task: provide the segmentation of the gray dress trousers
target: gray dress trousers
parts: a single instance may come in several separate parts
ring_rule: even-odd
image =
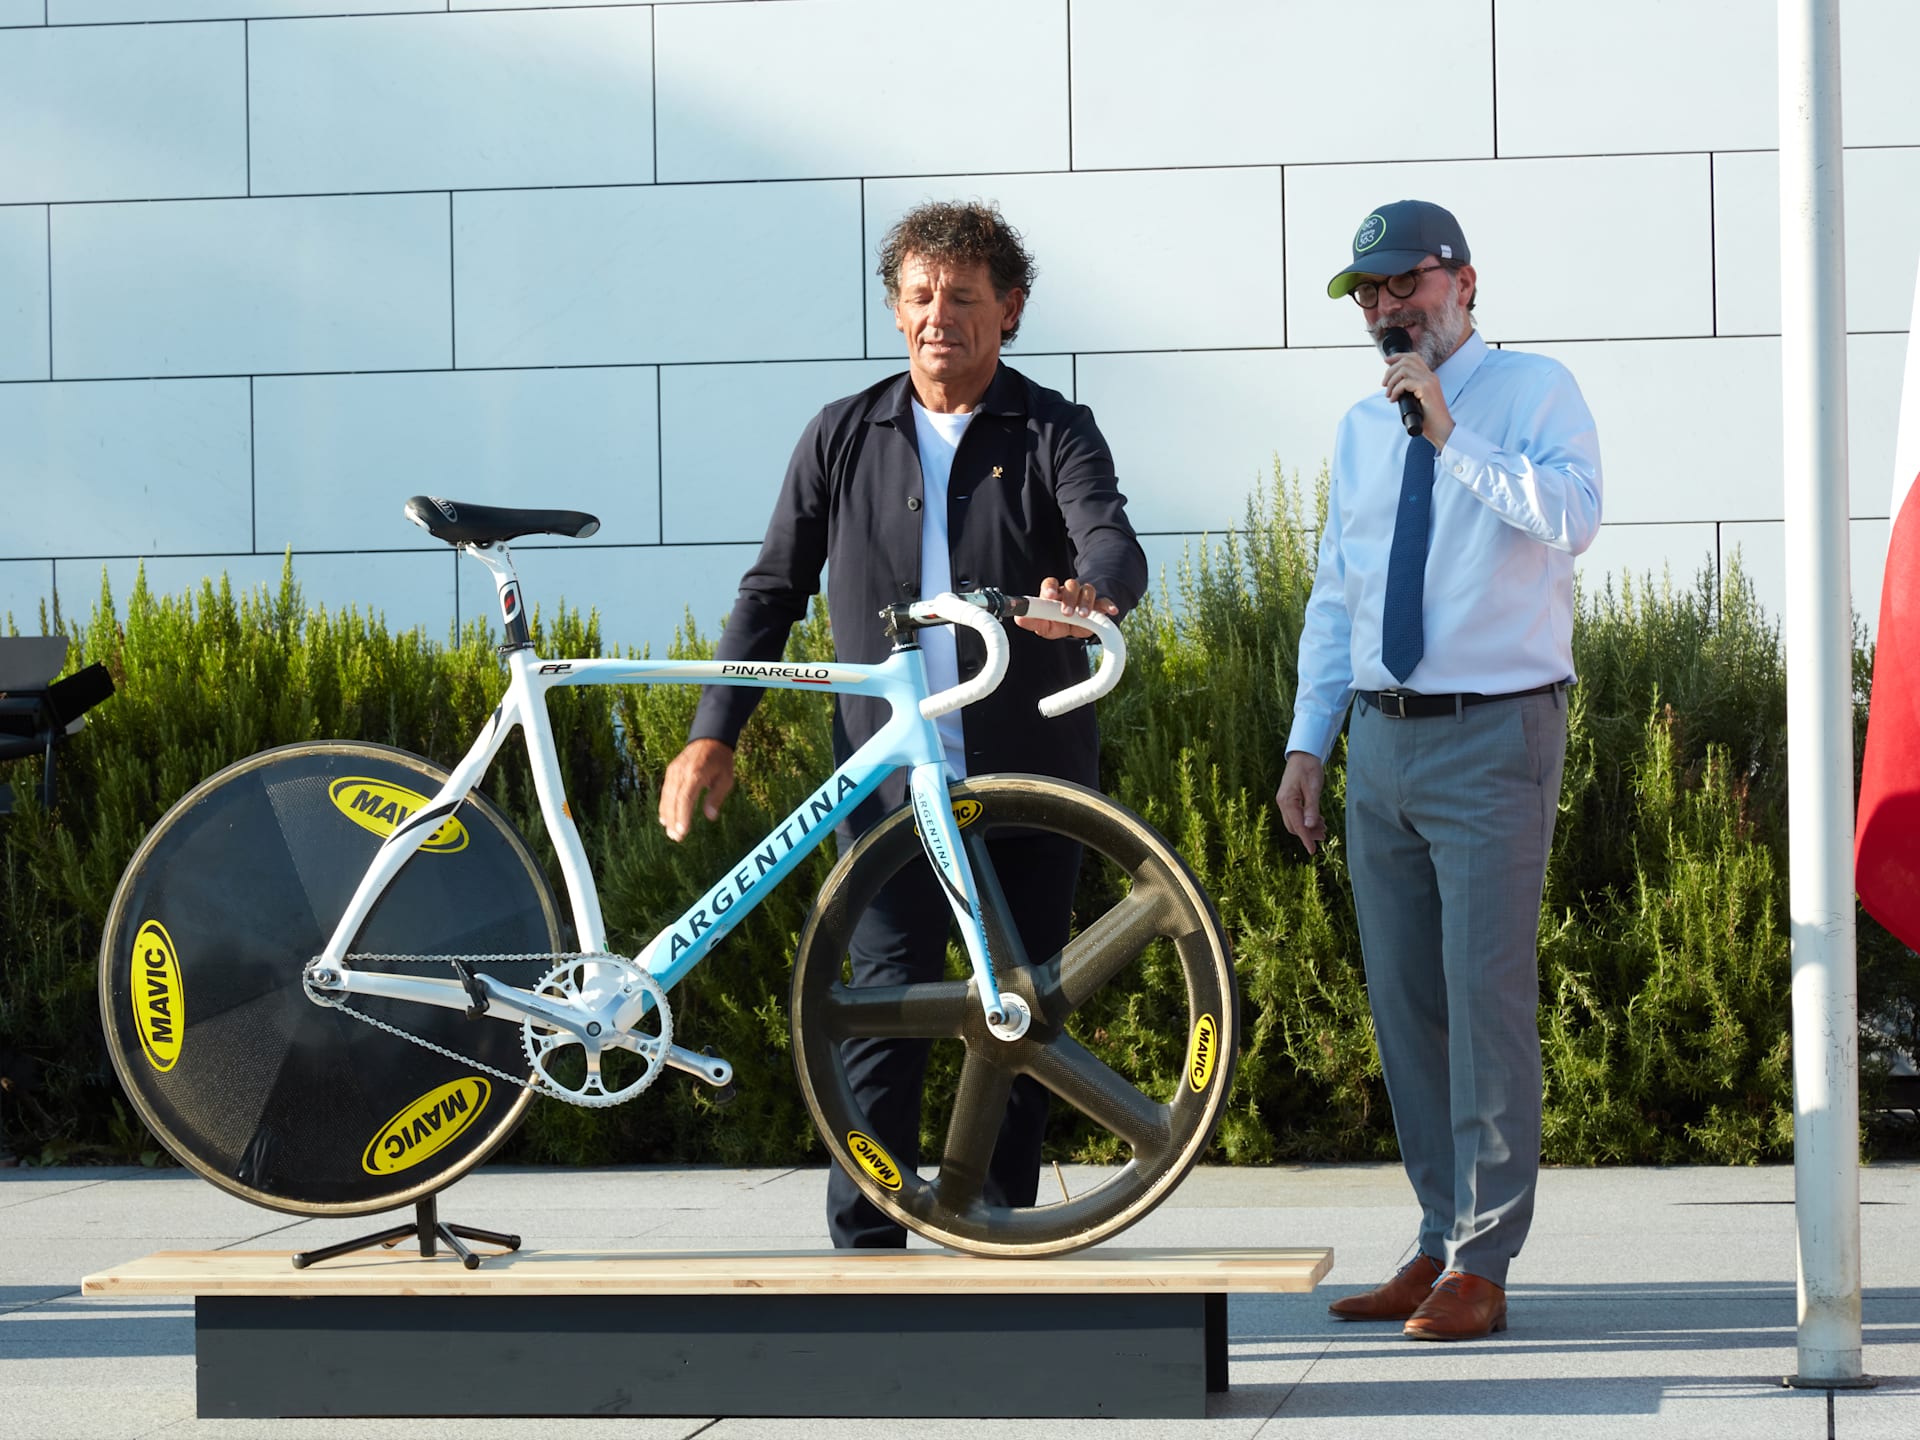
[[[1540,1146],[1542,1077],[1538,1022],[1537,939],[1545,871],[1558,805],[1566,742],[1565,696],[1559,691],[1463,707],[1454,715],[1395,720],[1357,699],[1349,731],[1346,818],[1350,865],[1372,1013],[1404,1164],[1422,1210],[1419,1248],[1445,1265],[1503,1285],[1531,1222]]]

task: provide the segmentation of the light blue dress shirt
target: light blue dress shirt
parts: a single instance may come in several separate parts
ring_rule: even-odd
[[[1402,688],[1415,693],[1510,693],[1574,678],[1571,647],[1573,559],[1593,542],[1601,521],[1601,472],[1595,424],[1573,378],[1559,361],[1525,352],[1492,350],[1476,330],[1436,371],[1456,426],[1436,458],[1432,522],[1423,596],[1424,655],[1402,687],[1381,659],[1381,621],[1391,543],[1408,440],[1394,403],[1380,390],[1350,408],[1340,424],[1333,455],[1328,515],[1300,645],[1296,705],[1287,748],[1327,758],[1354,691]]]

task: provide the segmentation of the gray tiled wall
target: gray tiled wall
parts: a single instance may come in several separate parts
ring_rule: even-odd
[[[654,179],[651,94],[632,79],[652,69],[651,11],[637,8],[340,18],[248,27],[250,146],[252,195],[648,183]],[[555,81],[563,75],[564,96],[556,96]]]
[[[1555,353],[1579,376],[1602,427],[1609,521],[1582,566],[1587,584],[1668,567],[1682,584],[1736,552],[1770,604],[1783,597],[1774,25],[1760,0],[1387,0],[1359,9],[1311,0],[981,0],[931,47],[900,0],[0,0],[0,607],[30,628],[50,592],[84,614],[102,582],[180,590],[225,571],[235,584],[276,583],[288,549],[308,598],[432,630],[489,610],[488,582],[399,517],[410,493],[586,507],[604,520],[591,542],[530,544],[517,552],[530,597],[598,605],[610,640],[662,650],[686,614],[711,633],[756,545],[795,436],[817,406],[896,370],[903,352],[873,272],[875,241],[904,208],[925,197],[993,197],[1026,233],[1042,270],[1013,361],[1101,417],[1155,564],[1175,564],[1190,536],[1234,527],[1275,458],[1312,478],[1340,410],[1378,377],[1353,310],[1323,294],[1357,220],[1381,201],[1413,193],[1450,203],[1473,239],[1488,338]],[[1851,482],[1856,605],[1873,615],[1920,220],[1920,126],[1903,57],[1920,50],[1920,4],[1845,0]]]

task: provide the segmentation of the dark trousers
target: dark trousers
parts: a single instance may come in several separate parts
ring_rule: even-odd
[[[853,986],[934,982],[945,978],[946,946],[958,930],[929,863],[915,863],[884,887],[856,928],[849,950]],[[1082,847],[1058,836],[1023,836],[993,840],[989,852],[1012,919],[1033,964],[1058,953],[1067,939]],[[865,1110],[875,1138],[909,1171],[919,1166],[923,1090],[931,1046],[925,1040],[860,1039],[843,1042],[842,1057],[854,1093]],[[1049,1095],[1037,1081],[1023,1075],[1016,1080],[990,1166],[983,1197],[991,1204],[1029,1206],[1035,1202]],[[901,1248],[907,1233],[867,1200],[838,1165],[830,1169],[827,1207],[829,1232],[836,1248]]]

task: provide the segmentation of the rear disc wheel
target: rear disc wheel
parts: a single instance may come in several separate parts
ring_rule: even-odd
[[[316,742],[262,752],[225,769],[195,788],[154,825],[130,863],[110,908],[100,958],[101,1013],[109,1054],[122,1085],[142,1120],[173,1155],[222,1189],[272,1209],[307,1215],[358,1215],[409,1204],[457,1179],[505,1140],[527,1105],[530,1092],[491,1073],[527,1074],[518,1026],[419,1004],[354,996],[351,1008],[481,1062],[486,1069],[423,1047],[307,997],[303,968],[324,947],[382,839],[441,788],[447,772],[406,751],[350,742]],[[560,918],[544,876],[510,821],[475,791],[396,875],[350,948],[357,954],[465,957],[470,967],[525,985],[563,948]],[[452,967],[362,960],[356,969],[453,977]],[[539,954],[538,971],[486,957]]]

